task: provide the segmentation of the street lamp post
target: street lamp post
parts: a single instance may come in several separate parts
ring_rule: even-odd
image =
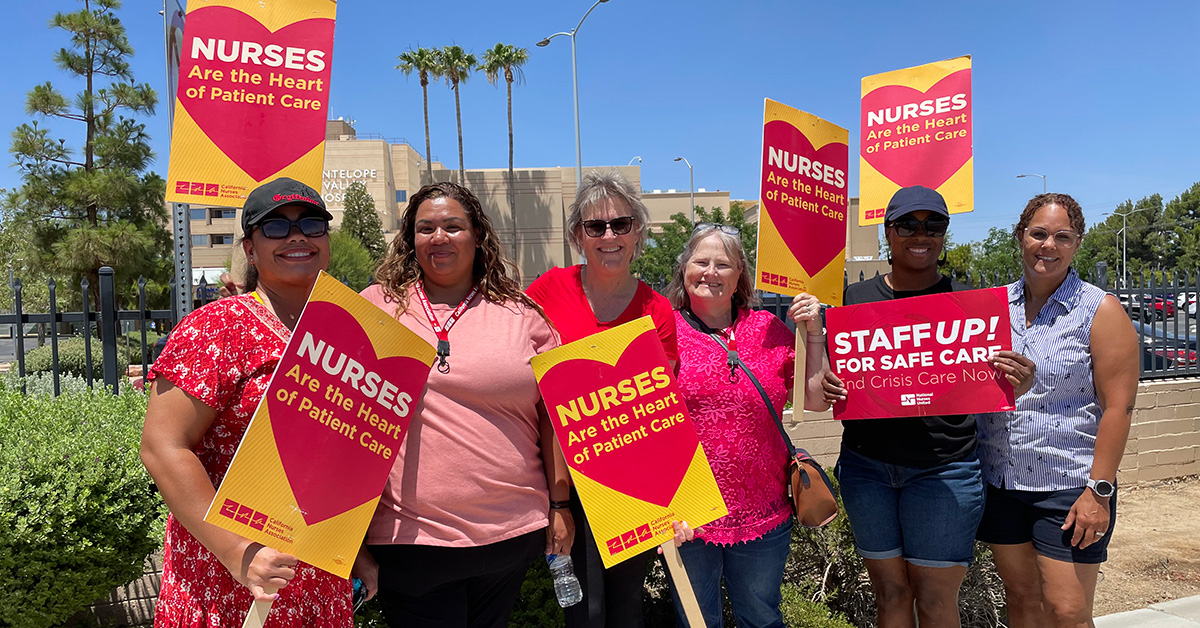
[[[676,157],[673,161],[677,162],[682,160],[689,167],[690,202],[691,222],[694,228],[695,225],[695,214],[694,191],[694,185],[693,168],[689,161],[683,157]]]
[[[575,28],[568,32],[557,32],[536,43],[539,48],[549,45],[551,39],[558,36],[568,36],[571,40],[572,62],[572,69],[574,101],[575,141],[576,145],[577,169],[576,186],[580,187],[582,183],[582,165],[580,135],[578,84],[575,37],[579,29],[590,13],[600,4],[609,0],[597,0],[586,13]]]
[[[642,163],[642,157],[640,156],[635,156],[635,157],[631,159],[627,165],[632,165],[636,160],[639,164]]]
[[[1046,185],[1046,175],[1042,174],[1019,174],[1016,178],[1034,177],[1038,177],[1042,179],[1043,183],[1043,194],[1045,194],[1047,190]]]
[[[1154,209],[1151,207],[1145,207],[1140,209],[1136,209],[1123,213],[1114,210],[1111,214],[1122,217],[1122,227],[1121,231],[1122,237],[1122,275],[1121,280],[1123,288],[1126,284],[1127,272],[1127,217],[1133,214]]]

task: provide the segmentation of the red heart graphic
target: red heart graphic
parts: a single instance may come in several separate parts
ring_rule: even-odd
[[[566,396],[584,394],[578,405],[597,407],[589,393],[634,377],[658,367],[671,374],[657,333],[652,328],[636,337],[624,351],[615,366],[584,358],[565,361],[554,366],[542,376],[539,385],[545,397],[560,444],[572,469],[613,490],[662,507],[668,507],[679,488],[696,453],[699,441],[674,378],[664,387],[588,417],[584,416],[578,421],[567,419],[569,425],[563,426],[556,408],[578,398]],[[645,416],[635,416],[633,406],[673,396],[676,403],[665,409]],[[635,431],[645,433],[636,440],[599,454],[594,449],[595,443],[608,442]],[[650,422],[673,416],[682,412],[682,420],[656,432]],[[590,425],[595,427],[596,436],[573,444],[568,437],[568,432],[583,433]],[[606,431],[600,421],[627,414],[629,423]],[[581,461],[575,455],[587,449],[587,458]]]
[[[937,189],[962,167],[972,155],[971,92],[971,69],[963,69],[948,75],[924,92],[906,86],[890,85],[877,88],[864,96],[861,105],[860,134],[862,155],[873,168],[900,187],[919,185]],[[931,101],[934,112],[929,115],[904,117],[904,106],[916,104],[919,108],[923,101]],[[949,99],[959,94],[965,94],[965,107],[956,109],[953,103],[945,105],[948,110],[936,114],[938,98]],[[890,137],[867,139],[872,131],[877,133],[891,129]],[[899,124],[916,125],[916,129],[901,134],[896,130]],[[883,116],[883,122],[870,125],[868,118],[871,113]],[[906,140],[918,140],[919,144],[888,147],[888,142],[902,143]],[[965,114],[965,121],[947,124]],[[947,139],[938,139],[938,133],[953,135]],[[868,152],[869,148],[876,145],[878,149]]]
[[[273,433],[284,470],[306,523],[311,526],[379,497],[428,376],[429,366],[412,357],[400,356],[377,359],[373,345],[353,315],[330,303],[317,301],[309,303],[278,367],[266,400]],[[360,363],[365,373],[376,373],[399,389],[389,400],[407,393],[409,412],[403,417],[360,392],[355,386],[342,380],[343,369],[327,372],[342,362],[343,355]],[[298,351],[305,334],[319,330],[313,338],[326,342],[319,361],[314,366],[307,350],[302,357]],[[320,382],[317,392],[311,392],[286,374],[298,364],[301,373],[312,375]],[[400,429],[386,434],[358,413],[364,407]],[[391,448],[390,458],[379,455],[367,448],[372,442]],[[276,395],[280,391],[299,392],[290,404]],[[349,400],[350,410],[345,409],[330,388]],[[313,408],[299,411],[304,398],[310,399]],[[331,417],[347,425],[339,430],[332,427]],[[364,376],[357,381],[365,386],[368,379]]]
[[[829,166],[846,174],[849,159],[848,146],[843,143],[832,142],[816,150],[808,138],[797,128],[784,120],[773,120],[765,125],[762,181],[763,201],[778,232],[790,251],[810,277],[815,276],[845,249],[845,187],[838,188],[795,172],[802,160]],[[820,212],[791,205],[785,202],[782,195],[771,201],[765,192],[769,188],[790,198],[796,197],[820,207],[824,205],[835,205],[842,215],[841,219],[824,215]],[[786,181],[797,180],[815,189],[820,187],[833,194],[842,196],[842,205],[832,204],[817,194],[809,194],[768,181],[772,176]],[[770,149],[786,150],[788,154],[782,157],[783,168],[771,165],[769,154]]]
[[[324,140],[330,78],[334,20],[322,18],[301,20],[272,33],[253,17],[229,7],[211,6],[188,12],[178,88],[180,102],[207,137],[244,172],[258,181],[263,181],[306,154]],[[323,52],[323,68],[318,71],[304,69],[311,61],[303,54],[288,61],[288,48]],[[272,56],[264,52],[256,56],[265,64],[256,64],[243,54],[246,41],[264,50],[273,45],[283,47]],[[261,83],[232,82],[236,70],[259,75]],[[205,51],[214,50],[212,62],[205,56],[192,57],[198,38]],[[221,70],[223,79],[204,78],[207,70]],[[236,46],[237,54],[233,61],[221,61],[220,52],[232,58]],[[278,68],[270,66],[275,56],[282,60]],[[300,101],[308,102],[309,108],[296,108]],[[298,69],[286,67],[288,63],[302,66]],[[232,100],[223,100],[226,93]]]

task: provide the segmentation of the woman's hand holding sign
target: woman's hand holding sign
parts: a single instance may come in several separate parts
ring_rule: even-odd
[[[1014,389],[1014,396],[1019,397],[1030,390],[1032,386],[1036,367],[1032,360],[1021,354],[1011,351],[999,351],[989,357],[989,361],[993,367],[1002,373]]]
[[[249,543],[244,551],[242,565],[234,574],[238,582],[250,589],[256,601],[270,602],[278,597],[276,592],[286,586],[296,575],[295,568],[299,560],[294,556],[283,553],[258,543]]]

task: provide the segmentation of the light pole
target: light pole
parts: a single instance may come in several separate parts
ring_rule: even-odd
[[[1154,209],[1153,207],[1145,207],[1140,209],[1136,209],[1123,213],[1114,210],[1111,214],[1122,217],[1122,275],[1121,277],[1122,287],[1125,287],[1127,275],[1127,217],[1133,214]]]
[[[582,165],[580,135],[578,83],[575,39],[577,32],[590,13],[600,4],[609,0],[597,0],[586,13],[574,29],[568,32],[557,32],[536,43],[537,47],[546,47],[554,37],[565,35],[571,39],[573,88],[574,97],[575,143],[576,143],[577,171],[576,185],[578,190],[582,183]]]
[[[1047,190],[1046,185],[1046,175],[1042,174],[1019,174],[1016,178],[1034,177],[1038,177],[1042,179],[1043,183],[1043,194],[1045,194]]]
[[[637,161],[639,164],[642,163],[642,157],[640,156],[635,156],[635,157],[631,159],[629,163],[626,165],[632,165],[634,161]]]
[[[694,185],[693,168],[689,161],[683,157],[676,157],[673,161],[677,162],[682,160],[689,167],[690,202],[691,222],[694,228],[695,225],[695,214],[694,191]]]

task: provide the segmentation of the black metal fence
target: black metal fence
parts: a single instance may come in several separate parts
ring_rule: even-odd
[[[117,310],[112,268],[105,267],[99,271],[99,308],[93,309],[87,279],[81,282],[80,311],[63,312],[58,308],[55,281],[49,281],[49,313],[27,313],[22,308],[22,285],[18,278],[13,285],[13,313],[0,314],[0,327],[9,326],[15,356],[10,368],[23,378],[26,374],[26,348],[30,342],[48,342],[51,356],[49,371],[53,379],[54,394],[60,394],[59,343],[66,339],[81,338],[84,346],[84,377],[89,387],[97,381],[116,392],[125,373],[117,372],[121,338],[129,339],[121,333],[122,322],[127,322],[140,337],[140,359],[143,375],[156,356],[147,343],[149,331],[168,332],[180,318],[175,310],[151,310],[146,308],[145,279],[138,280],[138,310]],[[1111,284],[1106,266],[1101,261],[1086,279],[1116,296],[1125,308],[1138,332],[1141,380],[1151,380],[1200,376],[1197,341],[1197,303],[1200,298],[1200,272],[1130,276]],[[995,274],[991,276],[956,276],[957,281],[975,288],[1002,286],[1015,280],[1015,276]],[[785,313],[792,298],[774,293],[760,293],[763,309],[770,311],[792,326]],[[218,297],[218,289],[201,279],[194,294],[196,305],[202,305]],[[43,331],[36,340],[27,337],[25,330],[32,325]],[[868,279],[860,273],[856,281]],[[844,279],[848,287],[851,278],[847,275]],[[95,366],[98,353],[100,367]]]

